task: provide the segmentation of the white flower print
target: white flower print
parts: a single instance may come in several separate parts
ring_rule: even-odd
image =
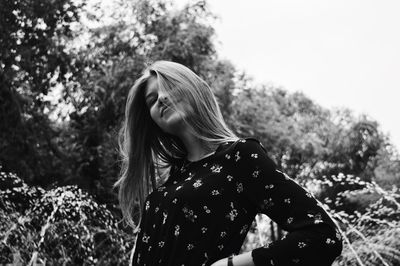
[[[184,165],[183,165],[180,170],[181,173],[184,173],[186,170]]]
[[[236,161],[240,160],[241,156],[240,158],[240,153],[238,150],[235,155],[235,161],[238,162]]]
[[[254,158],[258,158],[258,154],[256,153],[250,155],[252,156],[250,157]]]
[[[177,198],[174,198],[172,202],[175,204],[177,203]]]
[[[268,185],[266,185],[265,188],[266,190],[274,188],[274,185],[272,184]]]
[[[150,237],[145,234],[144,234],[142,238],[142,242],[147,243],[148,243],[148,241]]]
[[[298,245],[299,248],[302,248],[306,246],[306,243],[302,242],[299,242]]]
[[[202,227],[201,230],[203,234],[207,232],[207,228],[206,227]]]
[[[158,241],[158,246],[161,247],[163,247],[165,243],[164,241],[160,241],[159,243]]]
[[[176,184],[177,182],[178,181],[173,181],[173,184]]]
[[[236,210],[234,207],[233,202],[231,202],[231,208],[232,208],[230,212],[226,215],[226,218],[231,219],[229,220],[234,221],[238,214],[237,208]]]
[[[252,174],[253,177],[257,178],[259,174],[259,170],[255,170]]]
[[[180,227],[181,226],[177,225],[176,224],[175,229],[174,235],[177,236],[180,234]]]
[[[306,195],[307,197],[312,198],[313,197],[311,193],[309,192],[307,192]]]
[[[224,247],[224,245],[223,244],[219,245],[218,246],[218,247],[221,251]]]
[[[220,172],[223,167],[219,165],[214,165],[209,169],[214,173],[220,173]]]
[[[208,163],[203,164],[203,167],[207,167],[208,165]]]
[[[293,262],[297,264],[298,262],[299,264],[300,260],[301,259],[296,258],[292,259]]]
[[[237,210],[235,209],[234,209],[230,211],[231,212],[227,214],[226,217],[232,221],[234,221],[234,220],[238,214]]]
[[[319,219],[315,219],[317,220],[314,220],[315,225],[316,224],[323,223],[323,220]]]
[[[184,212],[185,216],[185,218],[189,219],[190,221],[195,222],[195,219],[197,219],[197,215],[195,215],[193,210],[189,209],[185,206],[186,207],[183,207],[182,211]]]
[[[156,207],[155,209],[155,213],[157,213],[159,211],[159,207]]]
[[[289,217],[287,220],[287,223],[290,224],[293,222],[293,217]]]
[[[229,154],[225,154],[225,158],[229,160],[231,157]]]
[[[202,185],[202,181],[200,179],[196,180],[196,182],[192,185],[196,188],[197,188],[201,186]]]
[[[288,204],[292,203],[291,202],[291,199],[290,198],[286,198],[285,200],[284,198],[284,202]]]
[[[322,217],[320,213],[316,213],[318,214],[315,214],[314,219],[314,224],[324,223],[323,222]]]
[[[191,180],[194,175],[193,173],[189,172],[189,174],[187,178],[184,180],[187,181]]]
[[[267,198],[269,199],[264,199],[262,203],[261,204],[260,208],[263,210],[267,210],[267,209],[272,207],[273,205],[274,207],[274,203],[272,199],[273,198]]]
[[[190,244],[187,245],[187,250],[190,250],[194,248],[194,245],[190,243]]]
[[[211,214],[211,212],[210,208],[209,210],[207,206],[203,206],[203,208],[205,211],[205,212],[209,214],[210,212]]]
[[[237,192],[239,193],[243,192],[243,184],[241,183],[236,183]]]
[[[166,189],[164,186],[160,186],[158,189],[159,192],[161,192]]]
[[[220,192],[217,190],[213,190],[211,193],[213,196],[220,195]]]
[[[335,244],[335,240],[331,239],[332,238],[327,238],[326,243],[329,244]]]
[[[233,177],[234,176],[228,175],[227,175],[226,179],[227,178],[229,182],[232,181]]]
[[[245,139],[241,139],[240,141],[239,139],[239,142],[244,143],[246,143],[246,140]]]
[[[163,220],[162,224],[165,224],[168,214],[167,213],[163,211]]]
[[[150,202],[148,201],[146,201],[145,210],[147,211],[150,207]]]
[[[221,237],[222,238],[226,236],[228,234],[224,231],[222,231],[220,235]]]

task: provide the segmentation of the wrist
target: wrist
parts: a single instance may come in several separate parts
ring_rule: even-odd
[[[238,255],[236,254],[231,254],[233,255],[232,260],[233,265],[236,266],[255,266],[251,255],[251,251],[249,252],[243,253]],[[227,266],[227,259],[225,259],[225,263],[222,265]]]
[[[234,266],[233,261],[234,254],[233,256],[233,254],[228,257],[227,266]]]

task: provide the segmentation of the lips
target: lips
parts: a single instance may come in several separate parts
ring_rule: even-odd
[[[162,108],[161,113],[161,118],[164,114],[166,109],[170,108],[168,107],[170,106],[166,105]]]

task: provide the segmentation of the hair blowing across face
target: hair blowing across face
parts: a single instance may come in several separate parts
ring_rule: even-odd
[[[144,70],[143,75],[136,80],[127,97],[124,120],[119,137],[119,145],[122,162],[119,178],[113,187],[119,187],[119,201],[125,221],[134,228],[133,217],[135,202],[139,202],[139,220],[141,216],[145,200],[148,194],[157,187],[158,183],[162,178],[162,173],[176,161],[185,157],[187,153],[185,147],[178,137],[164,132],[155,124],[151,117],[144,98],[148,80],[153,77],[157,79],[159,90],[165,92],[174,108],[182,114],[182,118],[192,134],[207,147],[212,147],[227,141],[234,141],[239,139],[226,125],[215,97],[211,89],[205,81],[188,68],[178,63],[167,61],[156,61]],[[191,109],[179,109],[177,102],[182,100],[187,102]]]

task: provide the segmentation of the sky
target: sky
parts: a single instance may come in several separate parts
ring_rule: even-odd
[[[379,122],[381,131],[389,135],[395,146],[400,151],[400,75],[400,1],[396,0],[301,0],[208,0],[211,11],[219,17],[213,26],[216,30],[216,44],[218,53],[221,58],[228,59],[238,68],[254,78],[255,82],[272,84],[283,88],[291,92],[300,91],[320,105],[327,108],[344,107],[351,109],[357,114],[366,114]],[[178,6],[194,0],[175,0]]]

